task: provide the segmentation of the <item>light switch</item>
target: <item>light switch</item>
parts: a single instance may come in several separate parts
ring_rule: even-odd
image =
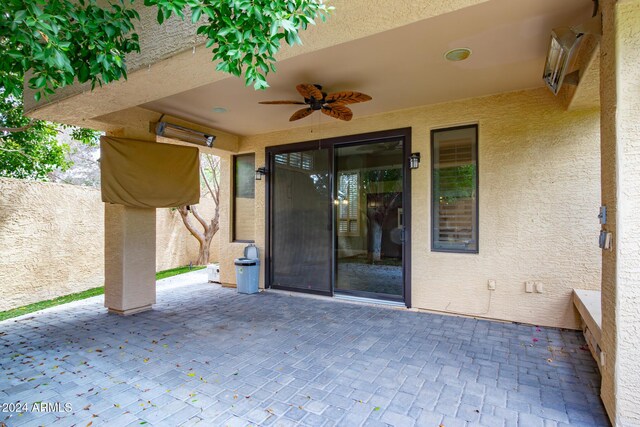
[[[538,293],[542,293],[544,292],[543,283],[541,282],[535,282],[535,292]]]
[[[495,290],[496,288],[496,281],[492,279],[491,278],[488,282],[488,289],[491,290]]]

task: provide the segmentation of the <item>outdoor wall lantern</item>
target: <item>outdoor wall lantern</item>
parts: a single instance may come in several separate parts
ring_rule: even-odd
[[[412,153],[409,158],[409,168],[412,169],[416,169],[419,167],[420,161],[421,156],[420,153]]]
[[[255,180],[262,180],[262,177],[267,175],[267,171],[266,167],[263,166],[258,168],[255,173]]]

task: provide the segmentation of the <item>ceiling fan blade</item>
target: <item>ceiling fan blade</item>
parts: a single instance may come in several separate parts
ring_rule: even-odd
[[[328,106],[322,106],[322,113],[334,118],[346,121],[350,121],[352,119],[353,115],[352,111],[348,107],[341,105],[332,105]]]
[[[364,102],[368,101],[372,99],[370,96],[359,92],[351,91],[344,91],[328,94],[326,98],[326,103],[333,104],[333,105],[338,104],[343,105]]]
[[[281,101],[262,101],[258,103],[261,104],[274,105],[281,104],[288,104],[301,105],[305,105],[305,103],[301,101],[279,100]]]
[[[301,119],[311,114],[314,111],[310,108],[307,108],[296,111],[290,118],[289,121],[293,121]]]
[[[315,85],[311,84],[300,84],[296,86],[297,91],[306,99],[311,99],[312,97],[318,101],[323,99],[323,94]]]

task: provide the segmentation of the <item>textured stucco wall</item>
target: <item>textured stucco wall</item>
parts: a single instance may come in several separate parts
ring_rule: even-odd
[[[571,300],[571,289],[600,289],[600,255],[597,245],[598,222],[596,218],[600,192],[599,153],[599,113],[597,109],[566,112],[544,88],[423,107],[356,119],[348,123],[322,118],[323,125],[242,138],[240,152],[256,152],[256,166],[263,165],[266,146],[405,127],[412,127],[412,150],[422,153],[421,167],[412,172],[412,279],[412,301],[415,308],[456,312],[484,317],[577,329],[578,324]],[[480,254],[475,255],[430,252],[430,129],[469,123],[479,123]],[[239,256],[243,245],[233,243],[223,236],[221,249],[222,281],[234,283],[232,258]],[[265,244],[264,180],[256,184],[256,243],[264,254]],[[544,294],[524,293],[524,281],[541,281],[545,287]],[[228,165],[223,171],[223,188],[231,188]],[[486,286],[489,279],[497,280],[497,290],[490,294]],[[229,234],[229,222],[222,222],[224,236]],[[228,213],[229,201],[224,199],[221,212]]]
[[[602,252],[602,343],[606,361],[602,369],[602,397],[614,426],[640,426],[640,305],[640,140],[640,39],[640,0],[608,0],[603,2],[603,35],[601,48],[602,170],[602,203],[608,207],[608,223],[604,228],[613,233],[613,250]]]
[[[104,207],[98,190],[86,187],[0,178],[0,311],[104,285]],[[197,259],[198,242],[185,230],[178,212],[167,209],[159,209],[156,216],[157,242],[156,263],[157,271],[187,264]],[[200,210],[208,216],[214,209],[215,205],[212,200],[203,199]],[[211,260],[217,260],[219,245],[215,237],[212,245]]]

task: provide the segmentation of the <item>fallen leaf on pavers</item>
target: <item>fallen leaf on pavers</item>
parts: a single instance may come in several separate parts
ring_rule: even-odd
[[[165,348],[168,348],[168,345],[167,344],[163,344],[164,349]]]
[[[120,408],[121,405],[119,404],[114,404],[114,407],[119,408]]]
[[[547,360],[548,363],[552,363],[554,361],[550,358],[548,359]]]
[[[152,340],[152,344],[158,344],[158,341],[154,340]]]
[[[96,349],[95,351],[100,353],[104,351],[100,349]]]
[[[196,373],[195,375],[195,372],[191,372],[187,373],[187,376],[191,377],[195,377]]]
[[[238,399],[238,395],[234,395],[233,398],[234,399]]]
[[[148,363],[149,362],[149,358],[147,358],[143,359],[144,364],[145,363]]]
[[[124,349],[124,346],[120,345],[122,346],[119,346],[119,349]]]
[[[86,427],[90,427],[93,423],[91,420],[86,426]]]
[[[89,404],[83,408],[83,410],[87,410],[88,412],[89,408],[90,410],[91,404]]]
[[[379,411],[381,408],[378,406],[377,405],[374,409],[374,411]]]
[[[271,414],[274,414],[274,412],[271,408],[267,408],[265,411]]]

